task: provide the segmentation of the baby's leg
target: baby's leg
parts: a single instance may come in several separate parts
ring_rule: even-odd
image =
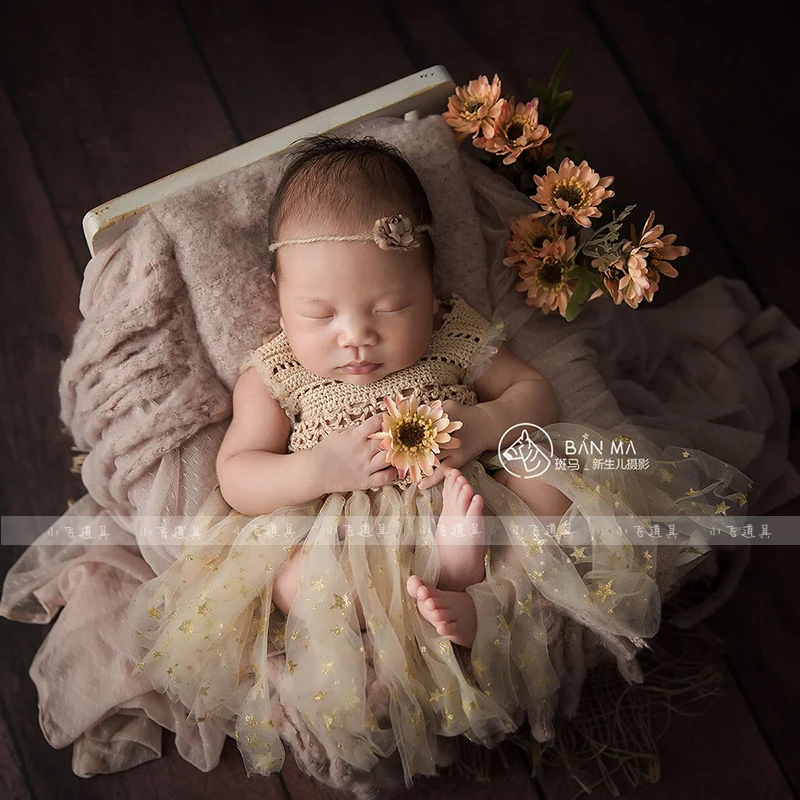
[[[560,490],[534,478],[527,479],[513,475],[505,469],[501,469],[493,474],[493,478],[499,483],[504,485],[522,499],[541,520],[546,525],[552,522],[557,523],[572,504],[571,500],[564,495]]]
[[[275,576],[273,587],[273,601],[280,610],[287,616],[297,594],[299,581],[302,552],[302,544],[298,544]],[[361,631],[366,629],[362,606],[358,597],[354,595],[354,604]]]
[[[424,583],[418,575],[411,575],[407,582],[407,592],[417,600],[418,608],[423,617],[434,626],[439,634],[462,646],[471,647],[477,630],[477,615],[472,597],[465,591],[466,587],[481,582],[485,576],[484,560],[485,540],[482,497],[476,494],[467,480],[459,470],[453,469],[448,472],[443,489],[443,509],[437,525],[436,538],[440,564],[440,576],[436,587]]]
[[[466,477],[456,468],[449,471],[445,479],[442,492],[443,502],[442,512],[437,524],[436,538],[440,564],[440,573],[437,587],[444,590],[463,592],[467,586],[481,582],[485,576],[484,562],[485,540],[483,509],[483,498],[475,492]]]

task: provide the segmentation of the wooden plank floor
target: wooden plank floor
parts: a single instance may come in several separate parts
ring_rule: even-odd
[[[767,0],[755,10],[684,0],[618,4],[584,0],[492,8],[483,3],[409,0],[402,4],[354,0],[345,6],[310,0],[299,10],[287,3],[143,1],[99,7],[85,0],[65,5],[32,0],[2,6],[0,29],[0,262],[7,297],[0,354],[7,387],[2,400],[2,515],[58,515],[84,492],[79,477],[69,472],[71,445],[58,420],[57,377],[80,318],[77,305],[82,271],[88,257],[80,226],[84,212],[105,200],[344,100],[434,64],[444,64],[458,84],[482,73],[500,73],[506,89],[524,98],[527,76],[546,78],[567,46],[574,48],[567,83],[577,94],[565,126],[581,129],[577,141],[601,174],[615,174],[617,195],[635,200],[693,249],[679,264],[680,279],[664,282],[656,303],[667,301],[718,274],[746,280],[763,304],[777,304],[800,325],[799,279],[791,236],[797,224],[798,164],[791,154],[798,118],[791,95],[798,77],[798,12],[790,0]],[[795,547],[757,549],[739,592],[711,623],[725,641],[724,654],[705,653],[722,672],[724,693],[703,717],[677,719],[662,742],[661,783],[624,790],[624,797],[648,798],[796,797],[800,791],[800,762],[793,723],[800,714],[800,697],[793,680],[800,655],[795,578],[800,562]],[[337,795],[310,783],[289,757],[281,775],[247,781],[234,740],[228,740],[219,768],[204,775],[179,758],[171,735],[164,735],[164,757],[124,773],[81,781],[71,773],[71,751],[50,749],[38,728],[36,692],[26,670],[48,630],[0,619],[0,789],[4,798],[194,796],[294,798]],[[487,785],[450,777],[418,781],[415,796],[571,799],[579,789],[556,771],[531,779],[528,756],[509,746]],[[800,413],[800,381],[796,370],[783,375],[796,411]],[[0,547],[3,574],[20,554],[19,547]],[[792,462],[800,465],[800,438]],[[799,501],[783,512],[798,514]]]

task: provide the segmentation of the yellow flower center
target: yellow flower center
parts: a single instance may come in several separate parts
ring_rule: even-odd
[[[527,242],[531,250],[537,251],[541,248],[545,240],[552,237],[552,233],[550,233],[543,228],[540,232],[527,236]]]
[[[477,112],[483,104],[481,101],[476,98],[472,97],[464,103],[462,115],[467,118],[473,119],[477,117]]]
[[[424,446],[429,444],[433,427],[425,418],[416,414],[404,414],[393,429],[393,437],[403,450],[414,452]]]
[[[572,207],[576,209],[584,208],[590,204],[591,195],[586,185],[574,177],[558,180],[554,182],[551,192],[551,196],[552,200],[563,199]]]
[[[538,281],[542,286],[554,291],[562,288],[565,281],[565,273],[562,262],[546,259],[542,264],[538,271],[537,276]]]

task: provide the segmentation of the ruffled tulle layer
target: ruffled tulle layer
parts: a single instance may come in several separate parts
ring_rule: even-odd
[[[525,716],[539,741],[550,739],[563,667],[551,654],[553,615],[564,614],[584,624],[604,645],[628,680],[641,680],[634,653],[659,629],[662,589],[703,554],[710,519],[741,526],[747,511],[748,476],[701,451],[668,448],[657,453],[648,442],[634,442],[638,459],[650,459],[647,468],[608,470],[594,458],[580,457],[580,470],[560,469],[557,457],[569,455],[569,443],[591,440],[611,453],[612,442],[588,426],[559,423],[545,429],[554,445],[552,467],[537,479],[560,489],[573,503],[557,526],[544,524],[518,496],[487,474],[486,466],[497,466],[497,456],[469,463],[462,470],[484,501],[486,534],[485,581],[466,588],[477,609],[477,634],[471,650],[454,645],[421,616],[405,585],[411,573],[435,585],[440,567],[434,528],[442,507],[441,483],[426,491],[392,486],[341,494],[256,517],[245,517],[229,509],[217,490],[192,525],[180,558],[162,574],[138,587],[129,616],[140,637],[142,656],[133,676],[141,675],[187,709],[190,720],[232,720],[248,774],[269,774],[282,768],[285,750],[272,719],[274,703],[296,708],[329,754],[366,771],[398,749],[409,787],[413,775],[435,775],[439,737],[460,735],[490,747],[518,728]],[[303,546],[298,593],[287,619],[271,602],[275,576],[297,545]],[[370,694],[366,678],[368,662],[374,667],[384,700]],[[653,538],[652,521],[668,517],[674,526]],[[353,601],[359,597],[368,629],[361,632]],[[280,656],[281,670],[268,669],[266,660]]]

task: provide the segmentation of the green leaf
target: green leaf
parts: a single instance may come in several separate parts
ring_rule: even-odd
[[[555,94],[568,66],[571,56],[571,48],[567,48],[567,49],[562,56],[551,77],[547,87],[546,91],[551,97]]]
[[[567,306],[565,313],[565,318],[567,322],[573,321],[579,312],[579,306],[585,299],[593,285],[584,273],[579,279],[578,284]]]
[[[587,278],[591,281],[593,285],[600,289],[605,293],[608,294],[608,291],[602,278],[601,274],[594,269],[595,268],[590,267],[587,271]]]

